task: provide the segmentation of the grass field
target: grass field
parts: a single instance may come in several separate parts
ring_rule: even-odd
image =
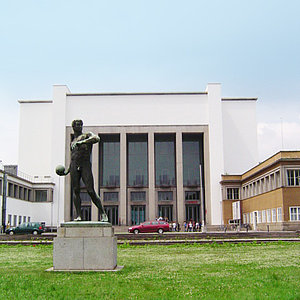
[[[183,299],[187,298],[194,299],[300,299],[300,243],[283,243],[254,244],[195,245],[149,246],[118,246],[118,265],[125,265],[124,269],[120,272],[106,273],[65,273],[45,272],[46,269],[52,266],[52,246],[0,246],[0,299]]]

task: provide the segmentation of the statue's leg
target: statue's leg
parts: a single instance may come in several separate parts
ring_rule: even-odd
[[[82,169],[82,176],[83,182],[84,182],[88,193],[91,198],[92,201],[96,206],[99,210],[100,216],[101,214],[100,221],[104,221],[107,222],[108,220],[108,218],[105,212],[103,205],[99,196],[95,191],[94,186],[94,182],[90,164],[88,162]]]
[[[80,178],[81,176],[80,171],[78,171],[76,167],[72,167],[72,165],[70,171],[71,178],[71,182],[73,193],[74,207],[75,205],[76,215],[77,215],[75,220],[79,220],[78,221],[82,219],[81,207],[80,188]]]

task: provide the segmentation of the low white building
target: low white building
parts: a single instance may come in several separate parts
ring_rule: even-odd
[[[49,226],[55,226],[53,223],[53,196],[54,184],[52,179],[48,176],[37,176],[33,177],[18,171],[17,166],[6,166],[0,165],[0,189],[1,215],[1,222],[2,228],[9,223],[12,226],[16,226],[24,222],[36,221],[43,222]]]
[[[49,100],[19,100],[20,107],[19,156],[18,169],[33,176],[47,176],[53,179],[53,198],[50,197],[49,206],[37,207],[39,219],[50,225],[56,225],[72,218],[73,210],[70,182],[70,177],[60,177],[55,174],[55,167],[60,164],[68,166],[70,159],[69,145],[72,138],[71,122],[75,119],[82,119],[84,123],[84,131],[91,131],[100,136],[101,142],[93,147],[92,164],[96,191],[100,193],[111,222],[120,225],[129,225],[161,216],[180,223],[188,219],[200,220],[204,218],[207,225],[222,225],[222,199],[220,182],[222,174],[240,174],[258,163],[256,117],[256,98],[221,98],[221,84],[208,84],[205,92],[183,93],[91,93],[73,94],[65,85],[55,85],[53,89],[53,98]],[[91,204],[82,186],[83,207],[85,219],[98,220],[98,212],[95,206]],[[19,209],[26,209],[18,204]]]

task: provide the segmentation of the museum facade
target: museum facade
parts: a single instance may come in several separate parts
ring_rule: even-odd
[[[161,217],[181,223],[187,220],[201,221],[209,226],[217,226],[223,223],[222,189],[220,183],[224,174],[240,174],[258,163],[256,113],[256,98],[222,98],[220,84],[208,84],[205,92],[159,93],[71,93],[65,85],[57,85],[53,87],[53,97],[49,100],[19,100],[20,107],[19,155],[18,168],[31,176],[51,178],[51,215],[41,208],[39,221],[55,225],[71,219],[74,213],[70,176],[60,177],[55,174],[56,165],[70,165],[70,143],[72,139],[72,119],[82,119],[84,124],[83,131],[99,135],[101,143],[94,145],[91,158],[95,187],[101,197],[110,221],[115,225],[130,225]],[[83,214],[86,220],[99,220],[98,210],[91,202],[82,183],[81,193]]]

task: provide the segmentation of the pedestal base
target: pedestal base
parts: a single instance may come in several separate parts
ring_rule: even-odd
[[[114,235],[113,229],[110,223],[102,222],[68,222],[60,224],[61,226],[58,230],[57,238],[54,238],[53,255],[53,271],[86,271],[109,270],[115,270],[117,266],[117,239]]]

